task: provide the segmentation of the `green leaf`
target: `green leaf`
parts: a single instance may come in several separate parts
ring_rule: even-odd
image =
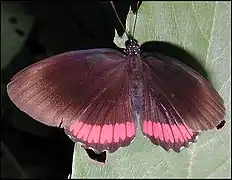
[[[209,75],[213,85],[218,91],[223,98],[227,109],[226,126],[220,130],[215,130],[202,133],[199,137],[197,143],[191,144],[189,148],[184,149],[181,153],[167,152],[158,146],[155,146],[146,139],[139,129],[135,139],[130,146],[123,148],[108,156],[107,164],[103,166],[93,163],[79,144],[76,143],[73,162],[72,178],[133,178],[169,178],[176,177],[187,178],[193,178],[200,177],[204,178],[231,177],[231,127],[231,89],[230,91],[231,83],[231,2],[206,2],[202,3],[196,2],[143,2],[139,12],[135,36],[140,43],[150,40],[158,40],[167,41],[179,45],[196,57],[205,68]],[[127,39],[122,40],[116,37],[115,40],[119,45]],[[127,18],[127,28],[132,19]]]

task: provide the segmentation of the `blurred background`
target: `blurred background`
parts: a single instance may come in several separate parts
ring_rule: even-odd
[[[45,3],[2,1],[1,6],[1,90],[2,103],[1,114],[1,130],[2,134],[1,143],[1,178],[49,178],[53,177],[60,178],[67,178],[71,172],[73,151],[74,143],[64,133],[62,129],[49,127],[37,122],[18,109],[10,100],[6,92],[6,87],[13,75],[28,66],[38,61],[50,56],[68,51],[82,49],[88,49],[100,47],[105,47],[118,48],[113,42],[115,34],[115,28],[120,36],[124,33],[115,15],[109,2],[86,2],[67,4],[58,3],[54,4]],[[132,1],[118,2],[114,4],[123,23],[125,25],[127,13],[130,5],[135,5]]]

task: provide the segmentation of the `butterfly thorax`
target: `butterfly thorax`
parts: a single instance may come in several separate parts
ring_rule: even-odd
[[[137,42],[138,41],[133,38],[129,38],[125,43],[126,49],[126,57],[128,61],[129,59],[130,63],[130,70],[131,70],[136,73],[138,73],[140,70],[140,47]]]

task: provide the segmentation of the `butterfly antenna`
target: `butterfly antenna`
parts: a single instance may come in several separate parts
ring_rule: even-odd
[[[138,14],[137,16],[138,12],[137,14],[138,10],[139,3],[138,2],[136,11],[135,16],[135,20],[132,33],[133,37],[132,35],[133,38],[135,34],[135,29],[137,21]]]
[[[115,13],[117,18],[120,23],[128,38],[131,36],[129,34],[126,30],[126,29],[120,19],[117,12],[115,7],[113,3],[113,1],[110,1],[112,7]]]
[[[135,20],[133,29],[132,34],[134,38],[135,36],[135,27],[137,22],[138,12],[137,14],[138,10],[136,10],[135,16]]]

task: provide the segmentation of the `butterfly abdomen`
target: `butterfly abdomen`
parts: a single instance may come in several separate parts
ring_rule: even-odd
[[[130,91],[131,95],[132,107],[133,111],[137,111],[135,112],[139,113],[142,105],[143,93],[142,94],[143,87],[143,83],[141,81],[140,73],[132,73],[131,78],[132,79],[131,82],[131,87]]]

